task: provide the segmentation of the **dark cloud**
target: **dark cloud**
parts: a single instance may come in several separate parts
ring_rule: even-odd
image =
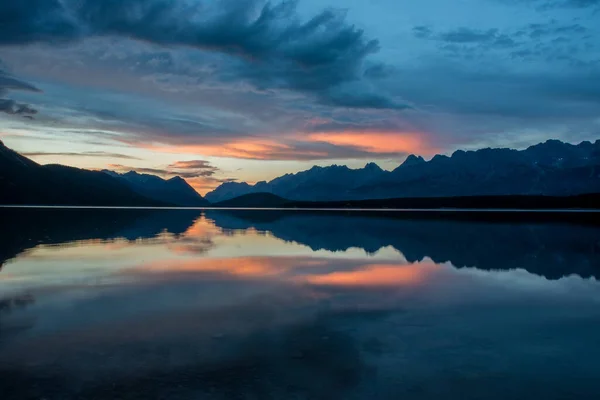
[[[531,5],[542,11],[556,9],[579,9],[600,8],[600,0],[498,0],[505,4],[520,5]]]
[[[30,116],[37,113],[37,111],[26,104],[16,102],[16,101],[8,99],[0,99],[0,112],[4,112],[8,114],[19,115]]]
[[[6,72],[0,69],[0,94],[4,89],[5,91],[12,90],[21,90],[35,92],[42,92],[38,88],[26,82],[20,80],[12,76]]]
[[[488,137],[500,137],[511,134],[510,140],[516,142],[527,137],[530,144],[544,139],[549,132],[579,140],[589,139],[598,133],[597,117],[600,113],[600,76],[596,73],[575,71],[571,73],[510,71],[502,70],[475,71],[469,67],[440,62],[435,66],[401,70],[405,79],[396,83],[395,90],[403,92],[407,98],[418,104],[428,104],[423,108],[422,125],[427,132],[439,132],[435,135],[437,144],[449,147],[451,141],[455,143],[470,143],[476,138],[482,142]]]
[[[156,168],[134,167],[130,167],[118,164],[112,164],[108,167],[121,171],[134,171],[140,173],[164,176],[179,176],[186,179],[199,178],[206,178],[211,177],[220,170],[209,162],[204,160],[194,160],[190,161],[179,161],[167,166],[166,168]]]
[[[417,26],[413,28],[413,35],[419,38],[429,38],[432,34],[433,33],[430,27],[424,26]]]
[[[185,178],[204,177],[208,177],[213,176],[220,169],[211,165],[209,161],[203,160],[192,160],[190,161],[179,161],[175,163],[168,166],[167,168],[171,173],[175,173]]]
[[[0,45],[19,45],[34,42],[43,42],[62,41],[74,38],[78,33],[78,28],[60,0],[30,0],[26,1],[14,0],[3,0],[0,5]]]
[[[120,171],[123,172],[127,172],[134,171],[138,173],[145,174],[164,176],[169,173],[166,170],[157,168],[136,167],[132,167],[119,164],[109,164],[108,167],[112,170]]]
[[[417,38],[432,40],[439,43],[439,48],[452,58],[461,59],[470,61],[479,60],[489,55],[490,51],[494,51],[508,58],[549,62],[561,62],[574,65],[582,65],[586,63],[583,56],[594,46],[592,36],[588,35],[589,29],[578,23],[562,23],[554,19],[544,23],[534,23],[515,29],[505,30],[501,32],[497,29],[477,30],[466,27],[459,28],[447,31],[435,32],[431,29],[426,27],[415,27],[412,32]]]
[[[391,109],[402,110],[411,109],[412,107],[404,102],[397,101],[387,96],[375,93],[364,93],[354,92],[351,90],[337,90],[330,93],[329,92],[327,97],[323,99],[323,103],[328,103],[334,106],[340,106],[350,108],[362,108],[385,109]]]
[[[453,43],[473,43],[488,42],[492,40],[496,37],[498,33],[498,29],[491,29],[483,31],[471,29],[466,27],[463,27],[445,32],[438,34],[436,38],[443,41]]]
[[[169,168],[182,169],[212,169],[216,168],[212,166],[209,161],[203,160],[193,160],[191,161],[177,161],[176,163],[169,165]]]
[[[95,157],[106,158],[104,157],[112,158],[134,160],[139,160],[141,159],[133,156],[131,156],[117,153],[113,153],[101,151],[88,151],[79,153],[73,152],[27,152],[22,154],[28,157],[48,156],[71,157]]]
[[[518,42],[511,35],[500,33],[498,29],[494,29],[480,30],[464,27],[436,33],[428,27],[418,26],[412,29],[414,36],[418,38],[435,40],[447,44],[446,49],[451,49],[458,45],[483,45],[488,48],[492,47],[499,48],[508,48],[517,46]]]
[[[379,42],[366,37],[363,31],[348,23],[343,12],[326,10],[305,21],[301,20],[296,9],[298,1],[290,0],[274,4],[260,0],[228,0],[216,2],[202,1],[193,2],[166,0],[34,0],[30,3],[19,0],[4,0],[0,5],[0,25],[4,26],[0,34],[0,44],[24,44],[34,42],[50,42],[94,36],[115,36],[131,38],[165,46],[183,46],[229,55],[237,65],[237,76],[248,80],[260,88],[279,88],[295,90],[308,94],[325,103],[340,107],[361,108],[385,108],[398,109],[403,107],[390,99],[376,98],[368,89],[356,87],[356,83],[364,79],[364,60],[379,49]],[[353,99],[347,100],[336,95],[335,91],[347,84],[354,84]]]
[[[548,23],[537,23],[528,25],[523,32],[531,38],[536,39],[547,36],[560,35],[579,34],[583,34],[587,32],[587,28],[579,24],[570,24],[564,25],[560,24],[556,21],[552,21]]]
[[[14,115],[31,116],[37,113],[37,110],[26,104],[17,102],[11,99],[3,98],[10,90],[18,90],[35,92],[39,92],[41,91],[32,85],[22,81],[10,75],[6,72],[0,69],[0,112]]]
[[[539,6],[549,8],[568,8],[583,9],[595,7],[600,7],[600,0],[557,0],[553,1],[548,1],[544,2]]]

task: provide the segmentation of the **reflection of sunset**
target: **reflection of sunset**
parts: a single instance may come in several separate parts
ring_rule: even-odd
[[[395,152],[402,153],[414,153],[427,155],[436,152],[425,141],[422,134],[414,133],[372,132],[328,132],[326,133],[313,133],[308,136],[311,141],[328,143],[332,145],[353,147],[365,151],[375,153],[391,153]]]
[[[136,272],[166,273],[219,273],[224,275],[258,279],[273,278],[317,285],[358,287],[365,286],[404,286],[417,285],[426,281],[431,274],[440,268],[431,262],[424,262],[410,265],[400,264],[370,264],[364,265],[354,262],[342,262],[325,259],[318,259],[307,257],[238,257],[236,258],[177,260],[168,260],[144,265],[136,268]],[[330,272],[342,268],[341,272]]]
[[[307,281],[312,284],[332,286],[346,286],[350,287],[365,286],[388,286],[417,285],[427,280],[428,276],[440,268],[432,263],[418,263],[420,264],[402,265],[375,264],[366,266],[363,270],[336,272],[324,275],[317,275],[308,277]]]
[[[325,265],[328,261],[306,258],[284,257],[240,257],[236,258],[210,259],[178,260],[169,260],[158,263],[147,264],[135,269],[139,271],[150,272],[166,272],[170,273],[179,272],[217,272],[229,275],[261,278],[278,276],[282,275],[286,272],[298,268],[307,268]]]
[[[207,236],[213,234],[217,234],[221,231],[215,225],[209,222],[204,218],[197,218],[194,222],[192,226],[188,228],[184,235],[187,236],[195,236],[193,237],[202,236]]]

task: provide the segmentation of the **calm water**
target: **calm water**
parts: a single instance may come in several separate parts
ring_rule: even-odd
[[[599,399],[600,390],[600,227],[590,224],[556,223],[475,222],[409,218],[381,214],[256,211],[122,210],[1,210],[0,218],[0,399],[17,399],[455,399]]]

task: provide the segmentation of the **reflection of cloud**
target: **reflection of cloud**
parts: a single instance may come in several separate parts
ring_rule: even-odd
[[[17,309],[24,308],[34,303],[35,303],[35,299],[32,295],[28,294],[23,294],[5,298],[0,298],[0,313],[9,313]]]
[[[375,264],[367,265],[358,270],[350,271],[335,272],[323,275],[317,275],[309,276],[305,278],[311,284],[330,286],[345,286],[349,287],[374,286],[378,287],[395,286],[406,286],[417,285],[424,282],[430,274],[441,268],[432,262],[422,262],[410,265],[382,264]]]
[[[174,244],[167,244],[168,249],[172,252],[176,254],[184,254],[199,255],[204,254],[210,250],[215,247],[215,243],[208,237],[200,238],[184,238],[175,242]]]
[[[155,263],[145,264],[135,269],[136,272],[148,272],[153,273],[157,272],[180,273],[204,273],[209,272],[244,277],[264,278],[282,276],[289,271],[293,272],[298,269],[321,267],[328,264],[328,260],[315,259],[307,257],[268,257],[245,257],[213,259],[175,260],[163,261]]]
[[[353,335],[336,328],[336,313],[322,313],[308,293],[290,288],[271,288],[267,291],[258,283],[222,282],[218,285],[181,282],[105,291],[90,289],[92,296],[58,297],[59,304],[68,303],[69,307],[52,307],[33,314],[43,322],[46,315],[52,319],[50,332],[23,336],[21,340],[12,342],[0,351],[0,365],[11,367],[2,369],[0,393],[9,393],[8,398],[38,398],[40,393],[53,393],[59,398],[121,398],[127,394],[149,398],[207,398],[216,399],[247,398],[303,398],[326,399],[344,396],[358,386],[369,369],[360,349],[360,342]],[[351,310],[342,314],[345,319],[362,317],[363,311]],[[27,367],[34,362],[40,369]]]

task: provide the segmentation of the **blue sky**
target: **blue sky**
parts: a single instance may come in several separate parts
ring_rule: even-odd
[[[357,168],[372,160],[387,168],[395,168],[410,152],[429,157],[434,154],[485,147],[523,147],[552,138],[575,142],[600,138],[600,0],[325,0],[272,1],[250,0],[31,0],[4,0],[0,6],[0,130],[3,142],[42,163],[59,163],[88,168],[134,169],[170,176],[181,173],[202,193],[229,179],[257,181],[319,165],[346,164]]]

